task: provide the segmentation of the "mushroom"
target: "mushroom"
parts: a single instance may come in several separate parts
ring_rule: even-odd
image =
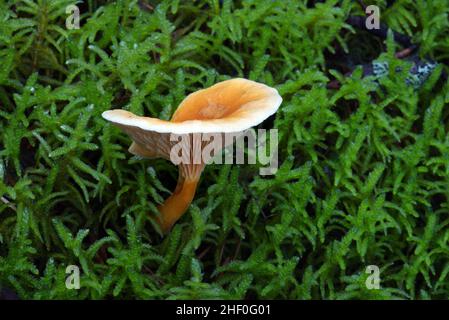
[[[260,83],[241,78],[236,78],[218,83],[208,88],[197,91],[187,96],[181,103],[169,122],[155,118],[138,116],[128,111],[117,109],[103,112],[102,116],[127,133],[133,141],[128,151],[132,154],[148,158],[163,158],[171,161],[179,167],[179,176],[176,188],[171,196],[167,198],[163,204],[158,207],[160,214],[157,219],[161,229],[164,234],[168,232],[176,221],[184,214],[194,197],[200,176],[206,164],[208,159],[202,158],[197,161],[192,161],[194,150],[202,150],[205,146],[204,141],[194,139],[194,134],[215,134],[238,133],[257,125],[276,112],[283,100],[275,89]],[[173,150],[175,145],[180,145],[182,156],[185,161],[174,161]],[[216,151],[225,146],[217,140],[215,144]]]

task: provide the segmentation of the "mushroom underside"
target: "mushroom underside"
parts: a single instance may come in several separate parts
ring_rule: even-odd
[[[170,161],[178,166],[178,179],[176,187],[173,193],[158,208],[160,215],[156,218],[163,233],[167,233],[178,219],[185,213],[194,197],[202,171],[207,163],[234,140],[225,139],[225,134],[221,133],[205,134],[195,133],[179,135],[174,135],[167,133],[159,133],[152,131],[148,131],[135,127],[131,128],[120,125],[123,130],[130,135],[133,140],[128,152],[146,158],[163,158]],[[237,137],[242,133],[233,133],[233,137]],[[207,145],[209,152],[204,152]]]

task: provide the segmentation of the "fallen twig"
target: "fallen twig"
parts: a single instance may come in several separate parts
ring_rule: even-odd
[[[9,207],[15,211],[17,211],[17,210],[16,206],[9,201],[9,200],[2,196],[1,198],[0,196],[0,200],[3,202]]]

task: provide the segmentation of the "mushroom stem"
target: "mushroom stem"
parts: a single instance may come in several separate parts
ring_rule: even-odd
[[[164,234],[168,233],[175,222],[185,213],[194,197],[199,179],[201,170],[192,175],[190,174],[186,175],[182,167],[180,171],[177,185],[172,195],[165,200],[163,204],[158,207],[160,214],[158,218],[158,222],[162,231]]]

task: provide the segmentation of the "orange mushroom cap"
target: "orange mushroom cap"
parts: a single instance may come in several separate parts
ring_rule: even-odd
[[[185,135],[191,135],[195,133],[222,133],[241,132],[257,125],[276,112],[280,105],[282,100],[276,89],[247,79],[237,78],[218,83],[208,88],[197,91],[187,96],[181,103],[169,121],[154,118],[138,116],[130,112],[120,109],[105,111],[101,116],[121,128],[134,140],[129,149],[132,154],[150,158],[162,158],[170,160],[170,150],[176,142],[170,141],[170,134]],[[162,231],[166,234],[187,209],[193,199],[200,176],[205,164],[202,160],[200,164],[184,163],[179,164],[179,177],[177,187],[171,196],[158,208],[161,214],[158,219]],[[192,148],[191,144],[185,148]]]

